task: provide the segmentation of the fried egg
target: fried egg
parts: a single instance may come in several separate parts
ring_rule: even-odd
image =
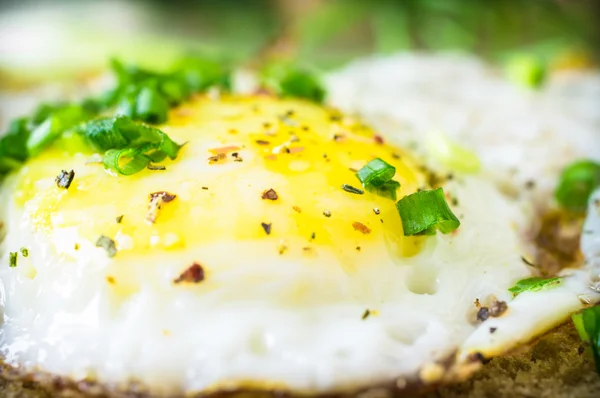
[[[379,386],[405,390],[463,378],[479,366],[483,359],[506,352],[561,323],[572,313],[600,300],[600,295],[589,288],[590,276],[586,270],[563,270],[563,282],[553,288],[513,296],[507,289],[535,271],[522,260],[528,250],[521,235],[528,226],[530,210],[524,203],[502,193],[486,171],[437,175],[435,185],[441,185],[461,226],[449,235],[405,236],[394,201],[369,192],[357,193],[342,189],[345,184],[360,188],[355,172],[375,157],[395,166],[399,198],[432,187],[432,172],[425,167],[428,159],[397,143],[405,141],[401,131],[391,134],[373,130],[356,117],[306,101],[263,95],[200,96],[172,110],[167,124],[160,128],[177,142],[186,143],[176,160],[165,162],[165,170],[145,170],[133,176],[120,177],[106,171],[97,158],[57,146],[28,161],[23,168],[8,177],[0,188],[0,219],[3,224],[0,265],[2,319],[0,347],[4,363],[46,382],[54,377],[74,381],[81,391],[93,384],[106,393],[132,391],[164,396],[250,389],[307,394],[354,392]],[[64,170],[74,170],[74,178],[67,190],[56,185],[56,177]],[[481,307],[494,309],[488,319],[477,319]],[[17,258],[16,267],[9,267],[9,255],[22,249]]]

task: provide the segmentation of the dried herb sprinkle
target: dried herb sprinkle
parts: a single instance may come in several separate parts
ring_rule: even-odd
[[[266,223],[262,222],[261,225],[263,229],[267,235],[270,235],[271,231],[272,223]]]
[[[278,195],[276,191],[274,189],[270,188],[271,189],[266,190],[262,193],[261,198],[267,200],[271,200],[273,201],[278,199]]]
[[[364,191],[347,184],[344,184],[340,187],[345,191],[354,194],[360,195],[364,194]]]
[[[371,313],[369,309],[366,309],[361,318],[363,320],[367,319],[370,315]]]
[[[117,251],[116,246],[114,240],[113,240],[108,237],[104,235],[101,235],[97,241],[96,243],[96,247],[100,247],[104,249],[107,253],[108,257],[112,258],[116,255]]]
[[[9,255],[9,267],[13,268],[17,266],[17,260],[18,252],[10,252]]]
[[[70,186],[73,180],[75,175],[74,170],[69,171],[67,172],[66,170],[62,170],[60,174],[55,179],[56,183],[59,188],[68,189]]]

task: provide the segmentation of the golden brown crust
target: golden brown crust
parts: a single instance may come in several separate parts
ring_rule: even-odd
[[[535,262],[542,276],[551,276],[555,275],[562,269],[568,267],[577,267],[581,265],[583,261],[583,257],[579,249],[579,244],[584,218],[584,214],[575,214],[564,211],[552,210],[545,214],[541,218],[541,227],[535,239],[535,245],[537,250]]]
[[[427,398],[475,398],[486,397],[513,398],[521,396],[566,398],[570,397],[593,398],[600,389],[600,377],[596,374],[589,348],[582,345],[576,332],[569,323],[542,338],[530,350],[511,356],[498,357],[491,360],[486,364],[468,380],[457,384],[440,387],[434,391],[427,392],[422,387],[404,391],[403,396],[423,396]],[[52,385],[42,385],[25,380],[9,380],[0,376],[0,396],[10,398],[47,398],[58,395],[60,391],[74,397],[108,396],[106,391],[94,390],[93,384],[87,383],[75,383],[63,385],[57,381]],[[377,397],[400,396],[400,391],[389,385],[374,387],[357,394],[346,394],[346,396]],[[272,391],[254,392],[246,391],[213,393],[213,397],[235,396],[240,398],[253,397],[285,397],[289,395]],[[144,397],[143,392],[134,393],[127,395],[113,395],[110,397]],[[92,395],[96,392],[101,395]]]
[[[464,382],[439,388],[435,393],[427,394],[425,398],[470,398],[491,397],[504,398],[527,397],[550,397],[561,398],[574,397],[589,398],[596,397],[600,388],[600,377],[596,373],[589,347],[582,344],[576,331],[570,322],[543,337],[530,349],[515,355],[494,358],[468,380]]]

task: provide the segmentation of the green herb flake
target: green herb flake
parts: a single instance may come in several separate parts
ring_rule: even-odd
[[[0,176],[17,168],[27,159],[28,153],[26,145],[30,132],[28,128],[28,122],[27,118],[20,118],[12,121],[9,126],[8,131],[4,133],[0,139]]]
[[[167,157],[175,160],[182,146],[171,140],[169,136],[160,130],[134,121],[130,117],[121,115],[117,117],[97,119],[80,126],[78,131],[95,150],[106,151],[103,158],[103,163],[106,168],[120,175],[133,175],[148,167],[153,162],[161,162]]]
[[[358,171],[356,175],[364,187],[378,187],[383,185],[392,179],[396,172],[396,168],[379,158],[375,158],[369,162]]]
[[[600,373],[600,307],[598,304],[597,306],[589,308],[579,313],[572,315],[573,322],[582,340],[590,343],[595,361],[597,373]]]
[[[100,247],[104,249],[107,253],[108,257],[112,258],[116,255],[117,251],[116,246],[114,240],[111,239],[106,236],[102,235],[101,235],[97,241],[96,243],[96,247]]]
[[[452,232],[460,226],[460,222],[452,212],[448,206],[442,188],[420,191],[404,197],[396,203],[396,207],[400,215],[405,236],[420,235],[434,235],[438,229],[444,234]]]
[[[560,284],[563,278],[557,277],[546,279],[538,277],[532,277],[526,279],[520,280],[512,287],[508,289],[511,292],[516,296],[522,292],[531,291],[533,292],[548,288]]]
[[[267,88],[272,90],[279,95],[283,97],[291,97],[304,98],[318,103],[322,103],[326,95],[326,91],[320,79],[316,73],[293,65],[279,62],[280,63],[273,63],[262,71],[262,82]]]
[[[367,319],[370,316],[371,312],[369,309],[366,309],[363,314],[361,318],[363,320]]]
[[[23,247],[20,250],[21,255],[25,258],[27,258],[29,256],[29,252],[27,248]]]
[[[303,98],[319,103],[323,102],[326,92],[322,84],[316,75],[307,71],[301,70],[291,70],[280,80],[280,95]]]
[[[527,55],[521,54],[512,57],[506,65],[506,71],[509,79],[518,84],[531,89],[537,89],[542,86],[548,74],[546,65],[540,58],[532,55]]]
[[[589,197],[594,190],[600,186],[600,164],[590,160],[580,160],[569,165],[563,170],[555,194],[556,199],[561,206],[572,211],[585,211]]]
[[[392,199],[390,200],[396,201],[397,197],[397,191],[400,187],[400,183],[394,180],[392,180],[387,182],[380,186],[376,186],[368,185],[366,188],[367,191],[387,199]]]
[[[136,108],[135,115],[137,119],[153,124],[163,123],[168,119],[169,104],[157,90],[149,87],[146,87],[141,89],[136,99]]]
[[[147,166],[154,170],[164,170],[164,166],[150,165],[150,162],[159,162],[167,156],[174,160],[180,147],[161,131],[135,122],[140,120],[149,123],[162,123],[167,120],[169,108],[180,103],[194,93],[216,86],[226,89],[230,87],[231,68],[225,67],[222,62],[201,57],[189,57],[181,60],[168,72],[158,73],[112,60],[112,68],[117,80],[116,86],[96,97],[86,98],[78,103],[41,104],[30,116],[13,120],[0,140],[0,177],[20,167],[28,158],[35,156],[58,140],[67,150],[86,151],[80,144],[85,143],[95,151],[103,153],[110,150],[126,150],[130,152],[105,155],[105,166],[122,176],[134,174]],[[96,119],[100,114],[113,115],[118,117]]]
[[[10,252],[9,255],[9,267],[13,268],[17,266],[17,260],[18,252]]]
[[[119,224],[121,224],[124,217],[124,215],[119,215],[121,216],[116,217],[116,222]]]
[[[377,158],[370,161],[357,172],[356,175],[361,182],[364,188],[369,192],[395,201],[397,198],[397,191],[400,186],[399,182],[392,180],[396,172],[396,168],[379,158]]]

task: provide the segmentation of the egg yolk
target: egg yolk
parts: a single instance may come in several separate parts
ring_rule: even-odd
[[[395,201],[364,190],[356,176],[356,171],[375,158],[381,158],[396,168],[395,180],[399,182],[398,199],[427,185],[426,179],[413,158],[400,148],[391,145],[357,119],[343,115],[335,110],[302,100],[282,99],[266,96],[198,96],[171,112],[168,124],[159,127],[177,143],[185,143],[176,160],[164,162],[166,170],[145,170],[132,176],[117,176],[106,171],[101,163],[88,154],[72,154],[58,144],[28,162],[21,172],[15,198],[36,230],[53,239],[58,252],[67,243],[75,247],[84,240],[94,243],[102,236],[114,239],[118,253],[114,261],[130,256],[180,250],[206,244],[247,241],[270,241],[273,256],[292,255],[310,262],[313,248],[328,247],[350,270],[365,262],[357,253],[387,253],[392,257],[414,255],[418,250],[420,237],[404,237]],[[54,180],[61,170],[75,170],[75,177],[69,189],[60,189]],[[174,200],[151,204],[151,194],[160,192],[175,196]],[[58,231],[74,230],[74,241],[66,243]],[[363,194],[341,189],[344,184],[363,190]]]

